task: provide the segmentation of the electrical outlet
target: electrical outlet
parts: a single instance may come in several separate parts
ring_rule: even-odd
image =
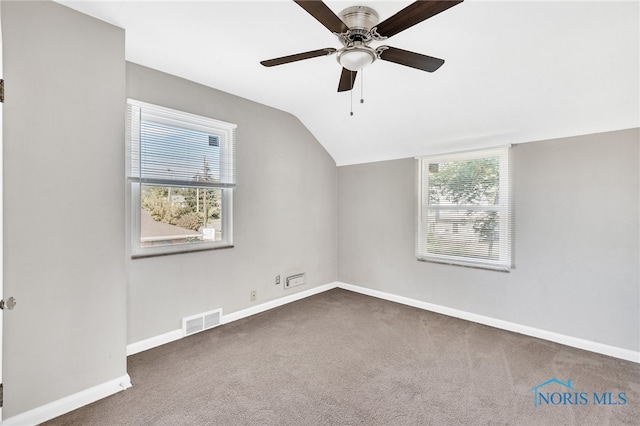
[[[251,292],[250,299],[251,302],[256,301],[257,297],[256,290],[252,290]]]
[[[280,275],[277,275],[275,278],[275,284],[278,285],[280,284]]]

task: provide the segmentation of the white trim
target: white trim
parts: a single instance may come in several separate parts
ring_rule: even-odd
[[[125,375],[109,381],[36,408],[7,419],[2,421],[1,425],[35,425],[54,418],[129,388],[132,387],[129,375]]]
[[[417,260],[440,263],[508,272],[513,268],[512,245],[514,240],[513,221],[513,199],[510,187],[511,170],[510,161],[510,145],[490,149],[466,151],[435,156],[416,157],[417,161],[416,186],[417,191],[415,247]],[[498,204],[474,205],[453,203],[449,204],[432,203],[429,193],[432,187],[431,176],[431,164],[462,162],[470,160],[497,158],[499,171]],[[433,226],[428,217],[435,212],[435,222],[440,223],[439,212],[448,212],[456,217],[462,212],[489,212],[494,211],[498,213],[497,227],[499,240],[497,245],[498,259],[494,260],[488,259],[481,256],[475,257],[468,254],[440,254],[433,252],[428,241]],[[454,238],[451,242],[454,248],[459,246],[460,242]],[[474,251],[480,248],[475,246]]]
[[[222,320],[222,324],[224,324],[248,317],[283,305],[309,297],[332,289],[337,287],[337,283],[334,282],[316,287],[284,297],[277,299],[223,316]]]
[[[214,135],[221,131],[216,127],[221,127],[225,130],[235,129],[238,127],[237,124],[220,120],[205,116],[191,113],[150,103],[130,98],[126,99],[127,104],[133,105],[143,109],[150,110],[157,115],[173,118],[173,117],[178,117],[178,122],[184,125],[184,121],[188,121],[191,124],[200,128],[204,128],[207,132],[213,130]]]
[[[4,266],[3,262],[4,256],[3,249],[4,245],[3,240],[3,230],[4,226],[3,211],[4,200],[3,189],[3,157],[4,145],[3,137],[4,131],[3,104],[0,104],[0,226],[0,253],[0,299],[4,299],[4,284],[3,280],[4,272]],[[2,367],[3,365],[2,357],[3,353],[3,312],[0,312],[0,383],[4,382],[3,381]],[[1,10],[0,13],[0,78],[4,78],[3,57],[3,45],[1,19]],[[0,423],[2,420],[2,408],[0,405]]]
[[[338,288],[402,304],[500,329],[538,338],[549,341],[633,362],[640,363],[640,352],[578,338],[498,319],[426,302],[368,288],[336,281],[328,284],[316,287],[223,316],[221,320],[221,325],[241,319],[311,296],[333,289]],[[182,330],[180,329],[127,345],[127,355],[131,355],[183,338]]]
[[[565,345],[634,362],[640,363],[640,352],[630,350],[557,333],[515,323],[451,308],[384,292],[354,285],[338,282],[337,287],[347,290],[390,301],[465,320],[509,331],[558,343]]]
[[[236,179],[236,124],[139,101],[128,98],[126,120],[126,154],[127,202],[132,215],[128,219],[127,231],[130,235],[131,245],[131,255],[132,259],[161,255],[231,247],[233,243],[232,215],[233,191]],[[221,241],[214,241],[204,238],[202,233],[198,234],[173,236],[164,236],[153,239],[141,238],[141,187],[144,185],[164,187],[213,189],[221,192]],[[173,153],[174,143],[182,144],[182,141],[164,141],[155,153],[161,156],[145,156],[143,148],[143,122],[160,123],[177,128],[191,130],[218,137],[219,155],[210,159],[210,168],[219,169],[219,179],[211,182],[192,182],[193,176],[183,174],[189,171],[181,167],[177,174],[175,169],[167,176],[164,167],[162,173],[146,175],[145,167],[159,162],[169,161],[174,162]],[[165,244],[143,245],[144,242],[161,242]],[[194,241],[182,241],[194,236],[198,238]]]
[[[506,148],[511,148],[515,144],[509,143],[505,144],[495,145],[493,141],[484,143],[462,144],[457,144],[447,143],[439,147],[437,146],[432,149],[424,151],[415,156],[414,158],[419,160],[424,158],[435,157],[447,157],[452,155],[463,154],[478,151],[488,151]]]
[[[467,160],[468,159],[477,159],[492,155],[496,153],[500,154],[504,149],[508,149],[512,147],[512,144],[506,144],[504,145],[494,145],[485,147],[481,147],[443,152],[436,152],[432,154],[422,155],[413,157],[418,160],[427,160],[436,162],[441,161],[447,161],[461,159]]]
[[[280,306],[312,296],[332,289],[337,287],[337,283],[335,282],[316,287],[300,292],[254,306],[222,316],[220,325],[222,325],[248,317]],[[164,334],[133,343],[127,345],[127,356],[151,349],[180,339],[184,337],[182,329],[178,329]]]
[[[184,337],[182,329],[178,329],[173,331],[156,336],[140,341],[127,345],[127,356],[133,355],[140,352],[178,340]]]

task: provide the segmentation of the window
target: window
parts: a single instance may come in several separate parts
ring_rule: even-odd
[[[509,177],[509,148],[496,149],[422,158],[418,158],[418,205],[416,245],[416,257],[421,260],[508,271],[512,266],[512,248],[513,236],[511,195]]]
[[[128,99],[128,116],[127,135],[128,147],[127,174],[130,190],[132,255],[136,257],[232,246],[232,203],[235,184],[235,133],[236,125]]]

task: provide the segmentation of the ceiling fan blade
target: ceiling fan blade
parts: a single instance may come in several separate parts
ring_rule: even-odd
[[[340,34],[345,32],[349,29],[340,18],[323,2],[318,0],[312,1],[295,1],[295,2],[328,29],[332,32]]]
[[[381,36],[390,37],[437,14],[446,10],[460,3],[465,0],[444,0],[440,1],[432,0],[423,0],[414,2],[394,15],[377,25],[377,31]]]
[[[446,62],[444,60],[397,48],[385,46],[387,49],[383,50],[380,55],[380,59],[391,62],[429,72],[434,72]]]
[[[356,80],[356,75],[359,71],[352,71],[342,67],[342,74],[340,74],[340,83],[338,83],[338,92],[346,92],[353,89],[353,85]]]
[[[326,48],[312,51],[296,54],[268,60],[264,60],[259,63],[266,67],[270,67],[298,61],[317,57],[330,55],[336,52],[336,49],[332,48]]]
[[[341,75],[338,88],[338,92],[348,91],[353,88],[357,73],[357,71],[351,71],[343,67]]]

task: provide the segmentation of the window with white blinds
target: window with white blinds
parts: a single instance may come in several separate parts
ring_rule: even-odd
[[[127,139],[128,145],[127,176],[131,191],[131,225],[132,251],[133,257],[232,246],[232,195],[235,184],[235,124],[182,112],[129,99],[127,111]]]
[[[513,213],[512,192],[510,185],[509,147],[495,149],[419,158],[417,172],[418,205],[416,239],[416,256],[420,260],[508,271],[513,267],[513,230],[512,217]]]

